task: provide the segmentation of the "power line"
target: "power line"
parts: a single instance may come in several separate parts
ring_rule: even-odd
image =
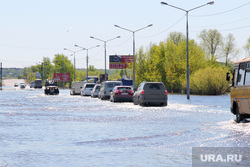
[[[1,46],[13,47],[14,48],[29,49],[45,50],[54,50],[59,48],[40,48],[36,47],[24,46],[19,46],[8,44],[6,44],[0,43]]]
[[[139,38],[149,38],[154,37],[166,32],[167,31],[173,27],[181,21],[186,15],[186,13],[184,16],[172,25],[166,29],[154,35],[148,36],[147,37],[143,37],[137,36]]]
[[[250,25],[246,25],[246,26],[239,27],[226,29],[218,30],[219,31],[228,31],[235,30],[242,29],[250,27]],[[201,32],[199,31],[189,31],[192,32]]]
[[[224,14],[238,9],[248,5],[250,4],[250,2],[247,3],[232,9],[225,11],[213,14],[207,15],[189,15],[192,17],[203,17],[214,16]]]
[[[243,19],[230,22],[220,24],[214,25],[208,25],[198,26],[200,25],[196,26],[189,26],[192,27],[210,27],[223,26],[225,25],[237,23],[242,21],[250,19],[250,17]]]

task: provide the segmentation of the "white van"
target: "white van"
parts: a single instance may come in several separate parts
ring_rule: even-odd
[[[100,91],[98,97],[99,98],[102,100],[105,99],[109,99],[110,97],[110,93],[113,89],[115,86],[119,86],[123,84],[122,83],[121,81],[105,81],[101,83],[101,86]]]
[[[70,95],[80,95],[81,91],[81,90],[83,86],[86,82],[82,81],[73,81],[71,87]]]

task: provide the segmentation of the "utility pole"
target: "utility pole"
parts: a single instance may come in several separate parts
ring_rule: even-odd
[[[65,87],[65,68],[64,55],[63,58],[63,90]]]

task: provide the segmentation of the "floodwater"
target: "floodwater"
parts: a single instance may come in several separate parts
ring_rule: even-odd
[[[44,166],[49,167],[83,167],[87,166],[92,167],[106,166],[121,167],[134,166],[136,167],[177,166],[181,167],[192,166],[192,147],[250,147],[250,122],[246,121],[238,124],[234,123],[234,117],[230,111],[230,95],[216,96],[191,96],[191,100],[187,100],[185,95],[169,95],[169,102],[167,107],[146,107],[136,106],[132,103],[112,103],[108,101],[104,101],[94,98],[78,96],[69,96],[69,90],[60,90],[60,94],[55,96],[44,95],[42,89],[26,89],[25,90],[13,89],[7,89],[0,92],[0,167],[40,167]]]

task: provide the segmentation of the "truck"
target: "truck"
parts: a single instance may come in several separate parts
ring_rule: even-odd
[[[52,79],[52,80],[47,79],[45,82],[45,87],[44,91],[45,95],[58,95],[59,93],[59,89],[57,85],[57,81]]]
[[[41,79],[35,79],[34,83],[35,82],[34,88],[42,88],[43,84]]]
[[[70,95],[80,95],[81,91],[81,90],[83,86],[86,82],[82,81],[73,81],[72,84],[71,88]]]

